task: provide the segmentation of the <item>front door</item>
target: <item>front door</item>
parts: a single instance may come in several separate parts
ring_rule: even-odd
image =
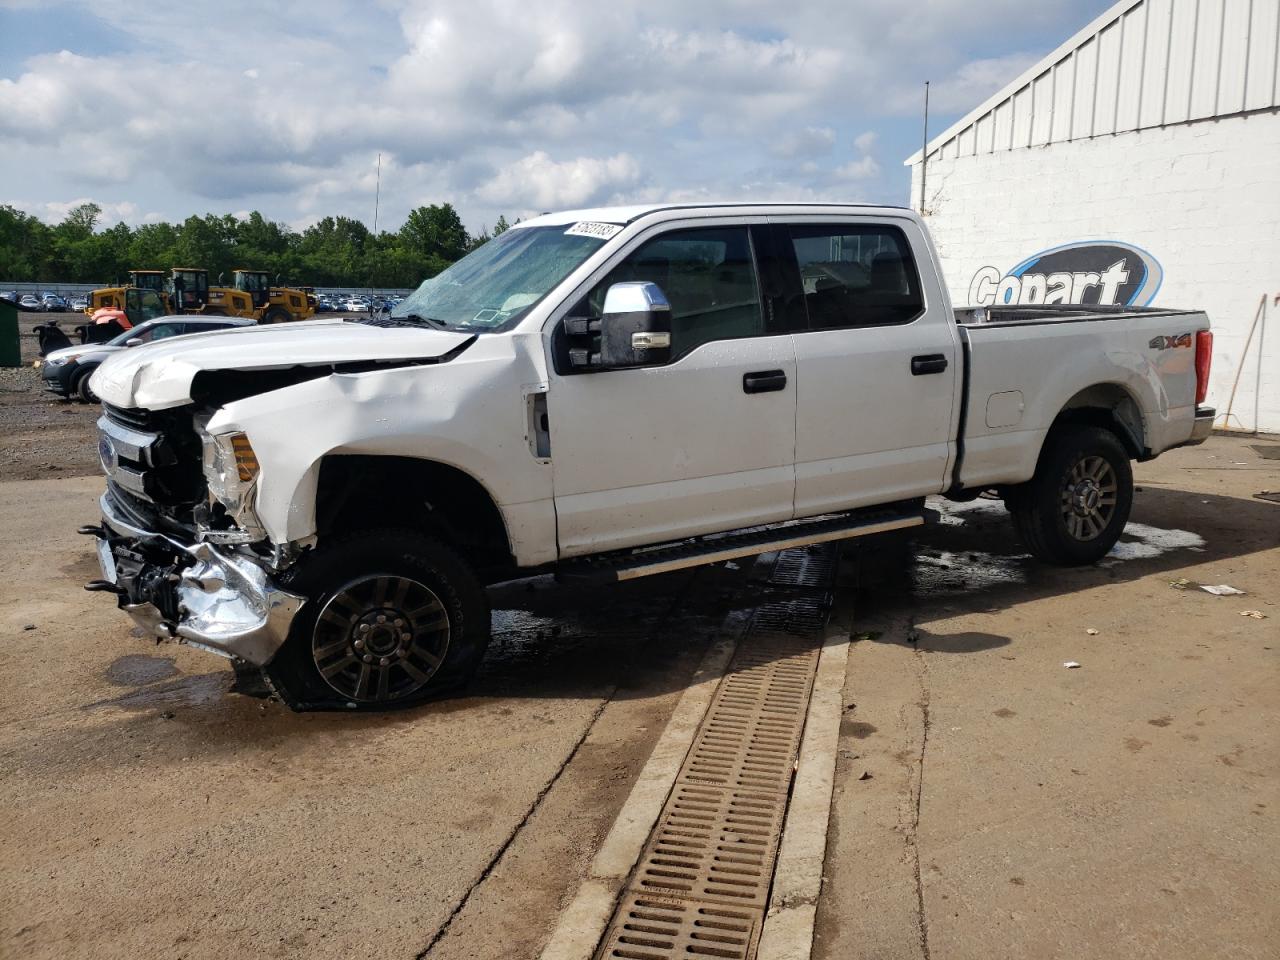
[[[594,372],[566,370],[563,357],[557,357],[548,407],[560,554],[567,557],[663,541],[791,518],[793,509],[796,396],[796,361],[790,332],[773,328],[763,309],[749,229],[743,224],[681,230],[667,225],[642,236],[601,276],[572,314],[598,316],[607,288],[618,281],[652,281],[664,291],[672,307],[672,359],[663,365]]]
[[[891,218],[836,221],[806,218],[777,223],[773,232],[776,244],[791,255],[791,272],[804,304],[805,326],[795,334],[798,371],[796,462],[796,516],[806,516],[937,493],[948,486],[947,473],[953,456],[962,362],[953,321],[922,231],[912,220]]]

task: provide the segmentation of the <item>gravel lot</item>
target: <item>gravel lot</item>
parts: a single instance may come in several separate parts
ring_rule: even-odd
[[[474,688],[456,699],[384,716],[292,714],[212,656],[143,638],[107,597],[79,589],[98,569],[79,525],[97,520],[96,409],[44,395],[31,368],[0,372],[0,766],[0,957],[535,958],[608,829],[703,651],[726,617],[759,596],[745,561],[606,588],[566,589],[543,577],[493,589],[495,638]],[[910,555],[868,553],[858,591],[814,958],[855,958],[1274,958],[1280,938],[1280,506],[1255,495],[1280,489],[1279,438],[1220,437],[1134,468],[1140,489],[1119,555],[1095,567],[1061,571],[1031,563],[996,502],[964,504],[921,533]],[[1197,587],[1227,583],[1247,594],[1218,598]]]

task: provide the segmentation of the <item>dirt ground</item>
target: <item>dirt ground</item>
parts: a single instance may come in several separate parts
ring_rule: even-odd
[[[21,339],[21,356],[24,366],[19,368],[0,368],[0,481],[88,475],[97,471],[95,424],[100,412],[96,406],[63,400],[44,389],[38,372],[30,364],[39,356],[37,339],[32,331],[33,326],[48,319],[58,319],[62,327],[69,330],[79,319],[75,313],[45,314],[20,312],[18,316]]]
[[[1254,497],[1280,488],[1280,463],[1258,455],[1280,449],[1280,439],[1216,438],[1135,468],[1140,490],[1120,556],[1092,569],[1054,570],[1031,563],[1013,537],[1000,504],[977,502],[921,537],[915,559],[869,576],[856,606],[862,639],[852,647],[815,958],[1273,958],[1280,954],[1280,537],[1280,505]],[[1244,596],[1213,596],[1194,584],[1234,585]]]
[[[292,714],[209,655],[140,638],[108,597],[79,589],[97,567],[76,526],[96,520],[95,409],[45,398],[28,371],[0,371],[0,684],[0,957],[536,957],[616,814],[698,659],[726,617],[757,598],[746,562],[595,590],[559,588],[544,577],[493,591],[495,639],[475,688],[462,698],[390,715]],[[859,585],[815,958],[1128,957],[1275,957],[1280,928],[1280,505],[1254,495],[1280,489],[1280,461],[1263,457],[1280,439],[1218,438],[1139,467],[1134,521],[1115,557],[1094,568],[1056,571],[1030,562],[996,502],[959,505],[919,536],[912,552],[861,550]],[[1214,597],[1196,584],[1230,584],[1246,594]]]
[[[545,578],[494,589],[494,640],[477,682],[465,697],[384,716],[296,714],[244,687],[219,658],[139,637],[109,598],[79,589],[97,568],[75,526],[94,519],[99,479],[0,482],[0,680],[11,693],[0,701],[0,955],[30,957],[419,956],[534,956],[623,800],[708,640],[744,594],[746,570],[706,569],[582,593],[555,587]]]

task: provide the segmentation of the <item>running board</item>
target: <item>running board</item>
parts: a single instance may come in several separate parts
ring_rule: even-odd
[[[624,553],[606,554],[567,562],[558,568],[558,577],[563,580],[601,582],[617,582],[807,545],[861,537],[922,526],[925,518],[921,513],[901,513],[881,510],[825,516],[753,528]]]

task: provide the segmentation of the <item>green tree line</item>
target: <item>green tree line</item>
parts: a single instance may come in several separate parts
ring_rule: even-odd
[[[228,283],[235,268],[267,270],[277,282],[317,286],[370,286],[378,288],[412,288],[508,227],[505,217],[500,217],[492,230],[469,235],[452,204],[434,204],[413,209],[399,230],[374,233],[358,220],[329,216],[300,232],[255,212],[243,219],[230,215],[190,216],[181,223],[149,223],[134,227],[121,223],[100,230],[101,208],[92,202],[73,207],[62,222],[52,226],[11,206],[0,205],[0,281],[48,283],[112,283],[125,279],[129,269],[168,269],[177,266],[206,268],[213,283],[222,274]]]

